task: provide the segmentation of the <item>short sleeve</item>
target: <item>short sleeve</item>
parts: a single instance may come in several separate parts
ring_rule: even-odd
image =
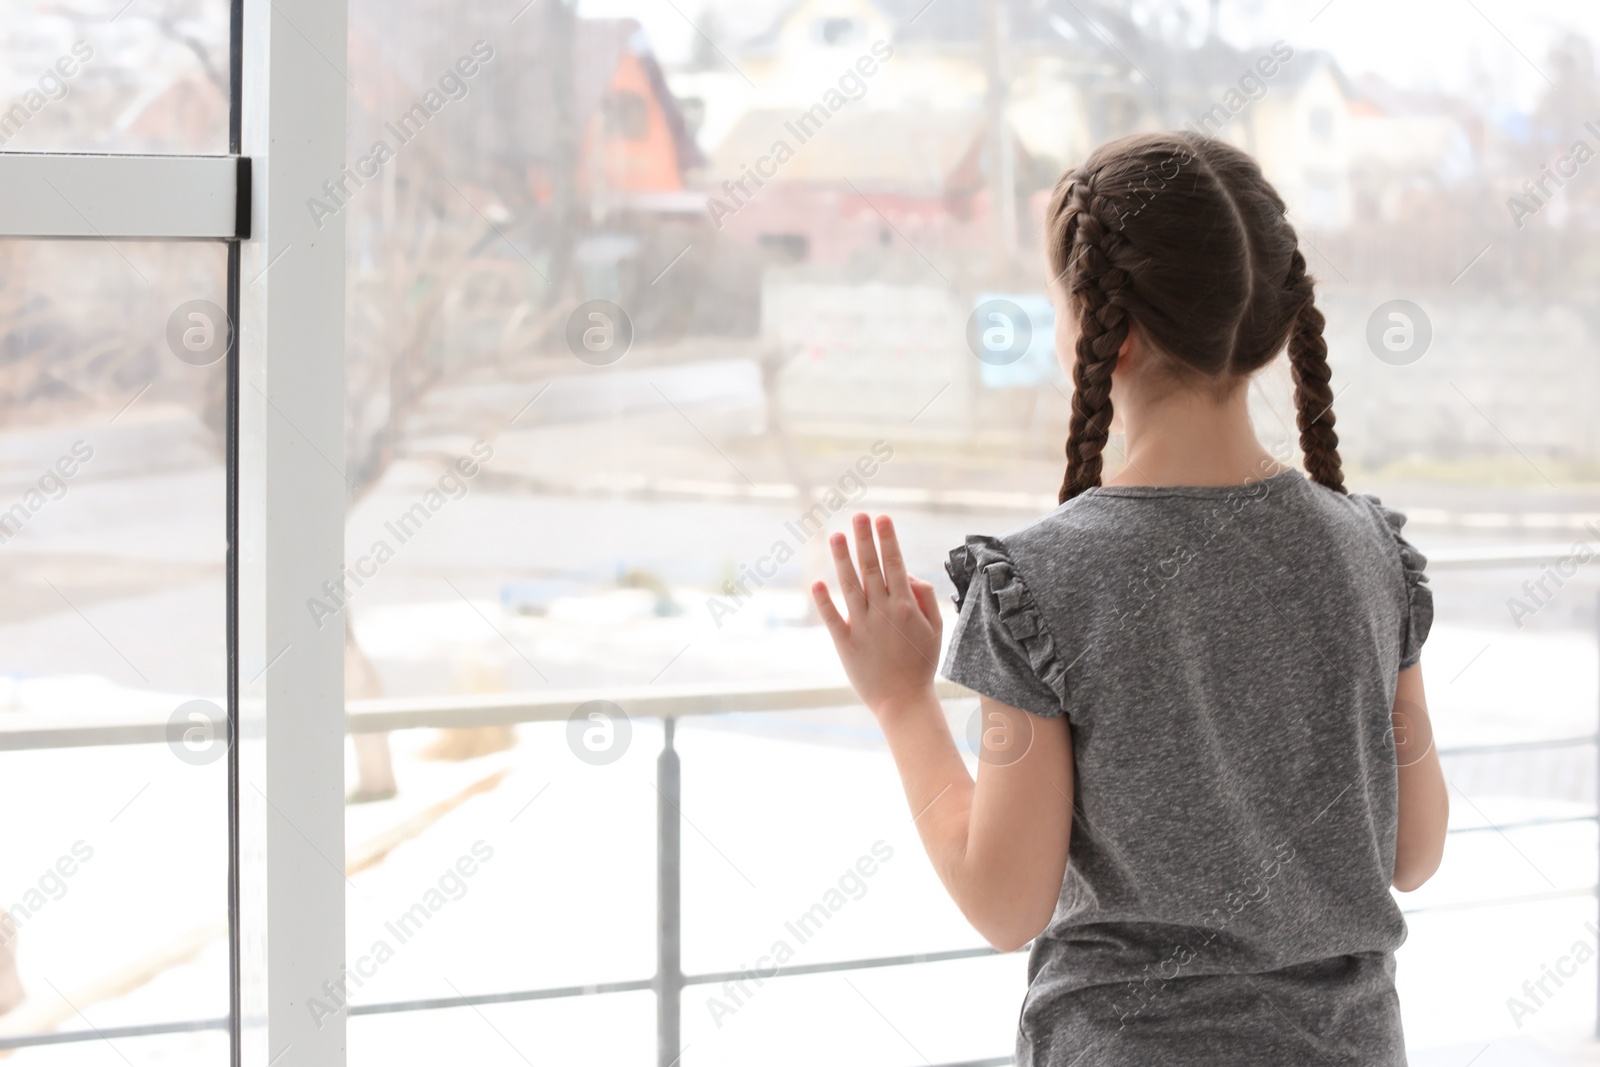
[[[1405,670],[1419,663],[1422,647],[1430,631],[1434,615],[1433,595],[1424,571],[1427,563],[1426,556],[1400,533],[1407,520],[1402,512],[1384,506],[1377,497],[1369,494],[1362,494],[1383,520],[1396,546],[1403,572],[1408,605],[1406,629],[1402,642],[1400,669]]]
[[[947,678],[994,700],[1045,717],[1061,716],[1065,707],[1065,667],[1042,613],[998,539],[975,536],[950,553],[946,568],[955,585],[958,616],[947,651],[943,672]]]

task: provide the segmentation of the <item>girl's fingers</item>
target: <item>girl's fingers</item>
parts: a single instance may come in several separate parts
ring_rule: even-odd
[[[880,543],[884,578],[889,595],[903,595],[907,588],[907,574],[902,553],[892,521],[888,516],[884,515],[877,518],[877,532]]]
[[[837,642],[843,640],[848,631],[847,623],[834,605],[826,583],[821,581],[815,581],[812,587],[812,595],[820,616],[830,635]]]
[[[936,591],[932,584],[921,579],[910,578],[910,587],[919,609],[925,618],[936,628],[942,628],[942,619]]]
[[[857,513],[852,519],[861,574],[861,582],[868,600],[885,595],[886,590],[870,519],[865,513]]]
[[[851,560],[847,542],[843,534],[832,534],[829,539],[829,544],[841,589],[841,595],[852,616],[865,609],[866,599],[857,574]]]

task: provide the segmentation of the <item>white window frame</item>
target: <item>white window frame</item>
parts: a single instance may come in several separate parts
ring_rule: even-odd
[[[28,238],[109,238],[165,237],[231,239],[248,231],[248,220],[239,217],[239,206],[249,204],[248,160],[227,156],[159,156],[0,152],[0,221],[0,236]]]
[[[341,1067],[345,1062],[345,1013],[316,1020],[307,1002],[345,974],[343,627],[316,627],[304,599],[343,567],[344,235],[340,222],[316,226],[304,202],[344,166],[347,8],[345,0],[231,0],[231,152],[223,157],[0,152],[0,238],[227,240],[229,313],[238,328],[229,358],[228,529],[230,923],[232,1064],[236,1067]]]

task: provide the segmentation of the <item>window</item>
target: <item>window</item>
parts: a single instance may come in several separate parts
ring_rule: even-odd
[[[767,250],[775,257],[781,260],[793,263],[803,262],[807,258],[809,251],[809,239],[803,234],[761,234],[757,240],[758,245]]]
[[[1447,869],[1403,905],[1411,931],[1398,971],[1413,1062],[1465,1063],[1491,1044],[1502,1060],[1593,1023],[1593,1001],[1539,977],[1576,966],[1594,904],[1595,577],[1600,467],[1593,241],[1600,211],[1572,144],[1588,136],[1573,103],[1599,24],[1572,5],[1536,0],[1516,30],[1442,6],[1339,0],[1278,57],[1278,5],[1241,5],[1205,43],[1146,4],[1068,34],[1026,3],[992,5],[688,9],[704,39],[670,5],[408,0],[186,0],[95,12],[0,0],[0,1048],[19,1062],[249,1063],[570,1062],[695,1067],[767,1062],[1000,1064],[1011,1054],[1028,959],[986,948],[928,870],[881,735],[850,693],[805,592],[832,571],[824,540],[858,508],[895,514],[915,573],[951,593],[943,557],[970,532],[1011,530],[1054,508],[1071,408],[1042,279],[1053,183],[1092,143],[1218,116],[1283,193],[1319,290],[1348,480],[1410,514],[1407,534],[1427,552],[1439,611],[1425,659],[1455,809]],[[1281,359],[1252,386],[1251,409],[1264,444],[1297,460],[1291,375]],[[1450,40],[1427,54],[1400,54],[1347,28],[1381,20],[1394,40]],[[969,757],[976,702],[950,687],[944,709]],[[1352,224],[1355,203],[1392,205],[1383,227]],[[991,122],[990,68],[1004,74],[1004,121]],[[1290,76],[1315,53],[1332,77]],[[1469,78],[1450,57],[1483,54]]]
[[[8,813],[0,911],[0,1035],[62,1038],[106,1046],[94,1029],[150,1028],[125,1053],[226,1064],[229,999],[227,523],[227,257],[222,243],[0,240],[0,343],[7,474],[0,495],[0,738],[0,804]],[[54,747],[44,734],[59,723],[99,722],[109,729],[146,720],[171,729],[141,744]]]
[[[643,140],[647,136],[649,113],[644,97],[633,91],[617,91],[608,95],[603,103],[603,114],[607,135],[615,139],[633,141]]]
[[[223,153],[228,150],[230,88],[228,55],[229,3],[225,0],[186,0],[177,4],[113,6],[103,13],[78,6],[41,7],[21,0],[0,1],[0,24],[7,28],[4,52],[5,80],[0,89],[0,151]]]
[[[817,20],[815,24],[815,32],[817,40],[830,47],[838,47],[854,43],[864,38],[865,26],[863,20],[843,17],[830,17]]]
[[[312,235],[345,201],[355,177],[341,171],[342,79],[322,58],[344,28],[319,5],[275,0],[269,17],[249,18],[245,4],[198,2],[94,18],[13,3],[0,65],[17,102],[0,111],[0,403],[4,408],[0,582],[6,583],[0,725],[0,793],[7,809],[0,914],[0,1053],[43,1062],[102,1056],[212,1065],[279,1056],[291,1042],[312,1058],[342,1045],[342,1026],[310,1028],[265,994],[266,983],[309,990],[341,971],[340,767],[339,646],[318,635],[297,592],[338,571],[338,412],[310,398],[333,395],[341,376],[337,323],[342,241]],[[251,195],[252,180],[307,193],[273,209]],[[293,879],[283,872],[315,864],[327,874]],[[293,271],[269,272],[293,252]]]
[[[1317,106],[1310,110],[1308,118],[1310,130],[1314,138],[1325,141],[1331,140],[1334,134],[1334,117],[1331,109],[1324,106]]]
[[[1232,142],[1251,145],[1289,201],[1328,318],[1341,442],[1354,485],[1408,510],[1424,550],[1483,559],[1517,534],[1522,510],[1553,516],[1523,547],[1563,536],[1586,509],[1561,473],[1594,458],[1581,427],[1600,382],[1559,354],[1588,352],[1589,291],[1575,285],[1547,321],[1548,290],[1508,318],[1485,303],[1534,254],[1462,197],[1430,195],[1394,227],[1352,228],[1348,208],[1368,182],[1403,189],[1405,160],[1344,159],[1345,113],[1370,66],[1422,86],[1436,67],[1395,66],[1357,40],[1327,47],[1338,76],[1300,80],[1270,49],[1278,35],[1266,10],[1204,63],[1154,20],[1136,40],[1062,37],[1015,6],[1006,29],[1007,128],[988,123],[982,22],[912,5],[878,48],[855,10],[777,9],[698,56],[670,9],[531,7],[510,30],[482,3],[438,12],[359,1],[351,6],[352,153],[481,40],[494,52],[392,167],[406,194],[374,190],[349,208],[350,458],[364,473],[348,510],[346,607],[358,741],[349,755],[352,787],[375,799],[348,808],[346,839],[356,848],[404,824],[420,828],[347,889],[350,957],[374,972],[351,991],[350,1061],[383,1063],[417,1040],[488,1056],[504,1034],[526,1055],[624,1060],[663,1046],[701,1065],[761,1062],[778,1032],[801,1060],[896,1063],[907,1056],[896,1027],[935,1064],[1005,1056],[1027,975],[1021,957],[988,955],[926,873],[874,725],[841,694],[780,710],[808,687],[843,685],[804,591],[830,572],[822,538],[859,507],[891,511],[914,536],[917,572],[949,591],[942,554],[972,531],[1010,529],[1053,507],[1069,410],[1039,283],[1050,187],[1088,144],[1221,110]],[[1429,646],[1441,733],[1460,786],[1494,821],[1586,815],[1580,788],[1539,799],[1515,777],[1535,757],[1464,746],[1591,734],[1594,710],[1580,660],[1535,714],[1497,650],[1588,648],[1577,595],[1538,617],[1539,636],[1500,613],[1528,570],[1438,569],[1441,617]],[[1466,989],[1501,987],[1466,950],[1428,955],[1456,913],[1417,910],[1400,970],[1416,1050],[1449,1046]],[[1436,333],[1422,359],[1400,366],[1373,354],[1366,323],[1397,294],[1425,309]],[[1494,388],[1493,352],[1529,352],[1510,322],[1543,331],[1541,377],[1575,384],[1523,405]],[[627,188],[571,130],[631,128],[620,89],[647,100],[664,136],[633,142]],[[1289,371],[1280,361],[1255,387],[1255,420],[1270,447],[1298,456]],[[1450,847],[1503,872],[1509,897],[1552,888],[1493,832],[1461,832]],[[1592,824],[1505,831],[1562,890],[1588,888],[1552,858]],[[782,942],[786,968],[947,953],[935,962],[834,972],[742,979]],[[789,932],[862,856],[876,872],[805,941]],[[968,343],[981,297],[1013,305],[1003,360]],[[1478,904],[1496,894],[1446,872],[1413,907]],[[1529,934],[1533,903],[1518,903],[1486,937],[1502,948]],[[1514,188],[1539,169],[1484,155],[1480,175]],[[1503,1011],[1508,988],[1482,1016],[1484,1037],[1517,1033]],[[1471,45],[1522,62],[1488,26]],[[1563,489],[1555,493],[1494,430],[1496,425]],[[407,56],[395,96],[389,72],[367,56]],[[1221,87],[1184,71],[1234,71]],[[1550,90],[1527,70],[1527,100]],[[963,728],[971,705],[948,705]]]
[[[1303,211],[1307,223],[1320,229],[1334,228],[1345,220],[1340,199],[1341,185],[1338,175],[1320,171],[1314,171],[1307,174]]]

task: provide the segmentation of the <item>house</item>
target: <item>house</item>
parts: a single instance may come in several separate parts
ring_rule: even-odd
[[[1287,202],[1292,219],[1303,228],[1323,232],[1346,229],[1354,220],[1354,199],[1351,181],[1353,156],[1351,103],[1356,93],[1332,56],[1321,51],[1301,51],[1285,62],[1263,95],[1252,106],[1244,127],[1247,139],[1243,147],[1256,156],[1264,172]]]
[[[683,192],[685,172],[705,161],[688,131],[685,119],[639,24],[633,19],[605,20],[578,20],[572,65],[573,79],[572,111],[579,142],[575,184],[580,194],[614,206],[637,206],[671,201],[670,197],[657,195]]]
[[[513,23],[498,10],[421,0],[351,0],[349,45],[351,76],[350,164],[367,179],[350,199],[364,198],[363,214],[402,201],[421,218],[436,216],[482,236],[476,255],[500,258],[531,287],[534,305],[605,298],[628,306],[636,339],[656,341],[681,333],[712,301],[696,302],[712,249],[699,235],[707,227],[703,197],[689,192],[687,175],[704,161],[647,38],[636,19],[578,18],[570,4],[534,5]],[[377,234],[397,232],[391,224],[350,223],[352,253],[360,257]],[[391,146],[380,163],[372,163],[379,142]],[[675,262],[671,277],[658,286],[650,283]]]
[[[799,0],[782,11],[766,31],[738,47],[737,66],[757,87],[749,106],[765,108],[809,107],[824,88],[831,84],[862,55],[871,55],[874,42],[894,44],[897,26],[888,13],[871,0]]]
[[[600,216],[623,209],[661,210],[685,190],[684,174],[704,161],[639,23],[632,18],[590,19],[572,17],[570,12],[532,13],[508,29],[500,20],[471,26],[472,16],[429,0],[399,0],[400,9],[371,0],[356,0],[351,7],[351,63],[356,73],[354,97],[366,121],[353,124],[353,135],[404,112],[450,70],[458,54],[476,48],[486,55],[468,93],[487,97],[462,108],[479,111],[443,123],[456,174],[501,189],[505,177],[514,177],[537,206],[575,197]],[[686,208],[680,195],[675,209]]]
[[[982,109],[890,111],[853,106],[819,121],[813,112],[762,109],[747,113],[720,144],[706,171],[707,210],[719,229],[765,247],[784,262],[844,263],[860,250],[886,247],[902,241],[925,253],[955,249],[981,249],[987,239],[990,198],[985,166],[990,126]],[[1013,136],[1014,169],[1025,173],[1030,163],[1026,153]]]
[[[1060,115],[1038,106],[1017,109],[1032,136],[1023,136],[1008,107],[997,123],[988,101],[989,79],[970,19],[908,9],[896,0],[799,0],[785,8],[765,31],[733,50],[726,74],[701,69],[674,76],[675,89],[694,92],[711,158],[698,183],[705,191],[707,212],[720,229],[764,247],[781,261],[837,263],[865,251],[909,244],[915,249],[979,249],[993,239],[991,161],[999,144],[1015,186],[1013,200],[1001,206],[1001,217],[1028,227],[1029,213],[1018,209],[1043,181],[1032,145],[1060,130]],[[1061,104],[1061,82],[1046,86],[1052,104]]]
[[[1302,228],[1322,232],[1346,229],[1353,221],[1351,104],[1357,94],[1330,54],[1318,51],[1297,51],[1281,40],[1268,46],[1240,50],[1213,38],[1175,57],[1169,105],[1174,120],[1169,125],[1224,140],[1252,154],[1288,205],[1292,220]]]

